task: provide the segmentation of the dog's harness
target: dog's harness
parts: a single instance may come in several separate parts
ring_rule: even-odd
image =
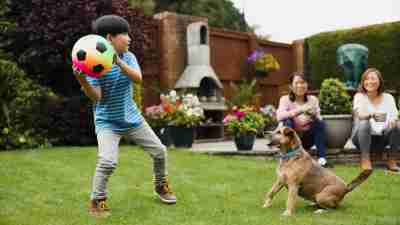
[[[293,148],[289,149],[288,149],[287,153],[283,154],[284,153],[280,153],[280,159],[283,160],[288,160],[293,157],[298,156],[300,154],[301,146],[301,145],[298,146],[296,148],[292,149]]]

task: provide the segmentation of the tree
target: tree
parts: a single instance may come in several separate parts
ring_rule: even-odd
[[[107,14],[117,14],[127,19],[131,26],[130,35],[133,39],[130,50],[134,52],[140,62],[143,57],[143,44],[144,42],[143,27],[147,18],[141,10],[129,8],[128,0],[115,0],[111,1],[107,0],[96,1],[90,0],[71,0],[67,1],[51,0],[19,0],[17,1],[8,1],[4,18],[15,23],[15,26],[5,30],[0,35],[0,41],[8,44],[2,47],[7,51],[12,53],[15,61],[35,80],[42,84],[54,88],[56,92],[69,96],[76,94],[79,90],[79,86],[72,76],[70,55],[73,44],[81,37],[87,34],[91,33],[91,27],[92,21],[101,16]]]
[[[246,21],[243,14],[239,12],[238,8],[235,8],[232,2],[228,0],[173,0],[154,0],[155,5],[154,8],[155,12],[171,11],[183,14],[202,16],[208,17],[210,26],[231,29],[239,31],[246,31],[246,32],[251,30]]]

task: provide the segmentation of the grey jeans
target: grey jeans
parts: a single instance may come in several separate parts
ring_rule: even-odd
[[[130,130],[125,134],[119,134],[109,130],[101,130],[97,133],[98,149],[98,154],[96,168],[92,186],[91,199],[103,199],[107,198],[107,183],[110,176],[112,174],[118,163],[119,142],[122,137],[125,136],[144,148],[153,159],[153,168],[155,185],[164,183],[167,175],[166,163],[167,159],[167,154],[166,147],[161,142],[146,121],[144,121],[139,127]]]
[[[365,159],[369,159],[370,151],[383,151],[389,144],[390,148],[390,151],[396,151],[400,150],[400,130],[398,125],[393,128],[388,128],[383,131],[383,135],[371,135],[371,126],[369,120],[358,120],[355,125],[352,137],[352,140],[355,145],[361,152],[361,158]]]

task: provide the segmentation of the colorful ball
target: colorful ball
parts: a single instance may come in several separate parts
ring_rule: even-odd
[[[83,72],[89,76],[97,78],[100,77],[112,69],[113,60],[115,52],[114,48],[111,45],[106,39],[98,35],[91,34],[83,37],[78,40],[74,45],[72,51],[72,62],[75,67]]]

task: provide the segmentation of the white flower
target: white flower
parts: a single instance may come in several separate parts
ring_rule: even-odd
[[[197,107],[193,109],[194,115],[199,116],[203,116],[204,111],[203,110],[202,108],[198,107]]]
[[[189,108],[186,112],[187,115],[190,116],[194,115],[194,112],[192,108]]]
[[[193,101],[193,105],[195,106],[199,106],[200,104],[199,98],[196,96],[194,96]]]
[[[170,97],[176,97],[177,95],[177,94],[175,90],[171,90],[169,94]]]

